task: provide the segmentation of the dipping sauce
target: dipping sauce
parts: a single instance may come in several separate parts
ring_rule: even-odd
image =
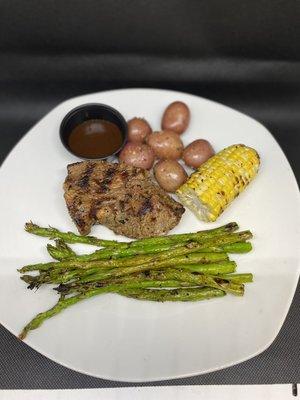
[[[68,139],[68,146],[73,153],[84,158],[99,158],[106,157],[113,154],[121,147],[123,140],[122,132],[117,125],[109,121],[101,119],[90,119],[76,126],[71,132]]]

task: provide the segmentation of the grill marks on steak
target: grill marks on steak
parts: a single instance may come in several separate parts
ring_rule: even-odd
[[[171,198],[157,185],[153,182],[148,171],[130,166],[123,163],[117,164],[100,161],[85,161],[68,165],[68,174],[64,184],[65,200],[70,214],[81,234],[88,234],[93,224],[99,223],[105,225],[116,233],[135,238],[140,238],[164,234],[178,224],[184,211],[183,206]]]

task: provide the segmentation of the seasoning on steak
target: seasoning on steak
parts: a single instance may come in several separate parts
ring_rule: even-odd
[[[86,161],[67,165],[68,173],[64,185],[64,195],[68,210],[80,233],[84,235],[88,234],[93,224],[99,223],[111,229],[116,233],[133,238],[142,238],[164,234],[176,226],[179,222],[184,211],[184,207],[169,196],[166,192],[153,182],[148,171],[121,163],[111,163],[104,161]]]

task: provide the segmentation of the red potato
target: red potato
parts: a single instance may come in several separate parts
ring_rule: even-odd
[[[151,169],[153,165],[155,156],[152,150],[149,146],[145,144],[134,143],[128,142],[122,150],[119,155],[119,160],[129,165],[146,169]]]
[[[147,143],[153,150],[156,156],[161,159],[178,159],[181,157],[184,147],[179,135],[172,131],[165,131],[156,132],[148,136]]]
[[[149,124],[145,119],[134,117],[136,118],[133,118],[127,122],[128,132],[128,140],[129,142],[140,143],[144,143],[146,139],[152,132],[151,126]]]
[[[214,150],[209,142],[203,139],[198,139],[189,144],[184,150],[183,152],[183,156],[182,157],[186,165],[187,165],[193,168],[197,168],[215,154]]]
[[[157,181],[162,188],[168,192],[174,192],[186,181],[188,177],[186,172],[182,166],[178,162],[174,160],[160,160],[154,167],[154,175]]]
[[[178,134],[182,134],[187,128],[189,124],[190,120],[190,111],[188,107],[185,103],[179,101],[175,101],[168,106],[163,114],[161,126],[163,130],[172,130]]]

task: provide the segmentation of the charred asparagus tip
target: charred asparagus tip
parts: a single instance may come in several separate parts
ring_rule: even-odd
[[[25,224],[25,230],[28,232],[30,232],[35,229],[39,227],[31,221],[26,223]]]

